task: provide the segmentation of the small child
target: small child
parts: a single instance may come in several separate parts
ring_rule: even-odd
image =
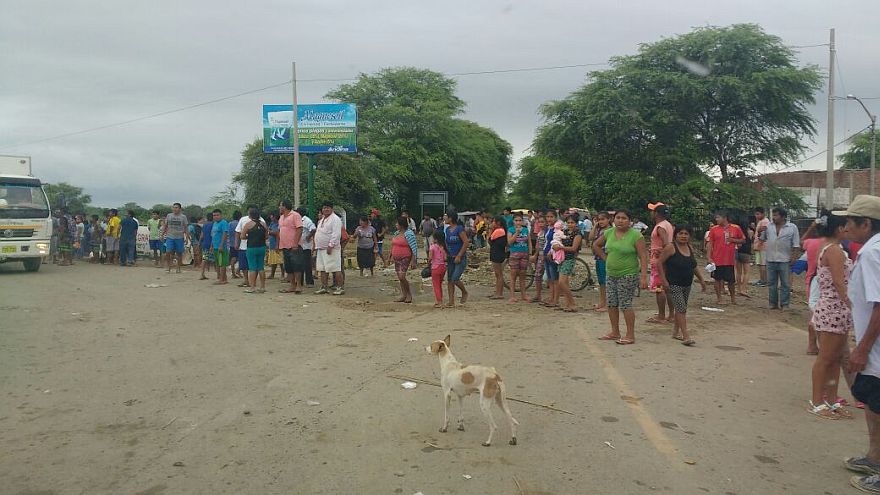
[[[433,232],[433,242],[429,249],[429,259],[431,270],[431,276],[435,299],[435,303],[434,308],[443,308],[443,282],[446,271],[447,248],[444,231],[438,229]]]
[[[554,246],[564,247],[562,241],[568,238],[563,234],[563,222],[558,219],[554,225],[554,235],[551,244],[551,248]],[[553,256],[553,261],[558,264],[562,264],[565,259],[565,251],[562,249],[552,250]]]
[[[594,253],[595,257],[596,273],[599,286],[599,303],[593,307],[595,312],[607,312],[607,303],[606,284],[607,280],[606,269],[606,261],[602,259],[599,255]],[[590,233],[589,238],[591,247],[600,237],[604,236],[604,232],[609,228],[611,218],[607,212],[600,212],[596,219],[596,224],[594,228]]]

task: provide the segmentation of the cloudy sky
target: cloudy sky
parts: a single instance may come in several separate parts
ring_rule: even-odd
[[[391,66],[415,66],[451,73],[606,62],[612,56],[633,53],[639,44],[686,32],[696,26],[756,22],[791,45],[827,44],[829,27],[836,27],[840,76],[836,93],[880,98],[880,28],[880,1],[864,0],[844,2],[755,0],[719,2],[674,0],[584,2],[580,0],[507,1],[484,0],[408,1],[403,0],[218,2],[205,0],[173,2],[4,0],[0,26],[0,154],[32,155],[35,174],[48,182],[64,181],[84,187],[97,205],[114,206],[131,200],[145,206],[176,201],[202,204],[226,186],[238,168],[242,146],[261,134],[261,104],[290,102],[290,85],[129,124],[32,144],[26,143],[103,126],[289,81],[291,60],[297,60],[298,79],[343,79]],[[469,105],[464,117],[490,127],[514,145],[516,159],[526,154],[539,120],[536,109],[545,101],[562,98],[583,83],[590,68],[459,76],[459,94]],[[855,102],[839,102],[836,117],[837,140],[867,124],[867,118]],[[340,82],[301,82],[298,86],[300,103],[316,103]],[[826,95],[823,91],[812,109],[821,130],[808,156],[825,149]],[[800,49],[801,63],[828,66],[827,46]],[[805,168],[825,167],[824,155],[804,163]],[[866,101],[873,112],[880,112],[880,99]]]

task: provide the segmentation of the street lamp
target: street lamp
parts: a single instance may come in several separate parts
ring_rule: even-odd
[[[875,195],[875,181],[876,151],[876,124],[877,116],[871,113],[862,101],[857,97],[851,94],[846,96],[846,99],[856,101],[860,104],[867,114],[871,122],[870,128],[871,132],[871,152],[870,175],[870,195]]]

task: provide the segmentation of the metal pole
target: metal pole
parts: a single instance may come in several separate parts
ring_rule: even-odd
[[[875,194],[875,180],[876,158],[876,120],[877,118],[875,114],[874,116],[871,116],[871,130],[872,136],[871,143],[871,147],[870,182],[871,180],[870,189],[870,193],[873,197]]]
[[[293,139],[294,179],[294,207],[297,208],[301,205],[300,198],[300,175],[299,152],[298,119],[297,85],[296,68],[296,62],[292,62],[292,106],[293,120],[292,135]]]
[[[831,27],[830,34],[829,69],[828,78],[828,122],[827,139],[826,162],[827,166],[826,185],[826,208],[833,211],[834,205],[834,74],[835,52],[835,29]]]
[[[314,192],[314,171],[313,154],[309,153],[307,156],[307,181],[308,213],[313,220],[316,219]]]

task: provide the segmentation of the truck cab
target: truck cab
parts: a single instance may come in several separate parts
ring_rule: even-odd
[[[7,166],[0,168],[0,263],[11,262],[23,262],[25,270],[33,272],[39,270],[44,257],[49,255],[53,224],[48,199],[43,189],[41,181],[29,174],[30,163],[27,159],[27,175],[19,173],[6,173]],[[25,170],[14,170],[14,172],[21,172]]]

